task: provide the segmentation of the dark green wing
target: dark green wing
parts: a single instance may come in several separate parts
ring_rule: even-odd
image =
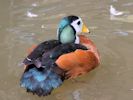
[[[40,58],[43,54],[52,49],[61,44],[60,43],[58,40],[49,40],[51,41],[46,41],[39,44],[28,56],[24,59],[23,63],[26,65],[33,64],[34,61],[38,58]]]

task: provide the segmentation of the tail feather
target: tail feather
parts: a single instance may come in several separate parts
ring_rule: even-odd
[[[26,88],[28,92],[32,92],[33,94],[37,94],[39,96],[44,96],[50,94],[52,90],[58,87],[62,84],[63,80],[62,80],[60,75],[55,72],[50,68],[49,69],[41,68],[36,68],[33,64],[31,68],[30,66],[29,69],[24,72],[21,78],[20,83],[21,87]]]

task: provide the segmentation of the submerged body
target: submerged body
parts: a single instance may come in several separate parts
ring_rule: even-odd
[[[29,92],[33,92],[31,93],[36,94],[39,96],[44,96],[49,94],[53,91],[52,90],[58,87],[62,84],[65,79],[74,78],[78,76],[86,73],[98,66],[100,61],[99,54],[96,47],[91,40],[86,37],[83,35],[78,35],[78,33],[85,32],[89,32],[89,31],[85,26],[80,18],[76,16],[69,16],[62,19],[59,25],[58,32],[57,37],[58,35],[58,40],[51,40],[40,43],[38,46],[35,46],[29,55],[24,59],[25,69],[20,81],[20,85],[25,88]]]

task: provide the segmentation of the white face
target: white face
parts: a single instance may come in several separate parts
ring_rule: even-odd
[[[83,23],[81,18],[80,18],[76,20],[71,23],[71,24],[74,28],[75,29],[77,34],[81,33],[82,31],[82,29]]]

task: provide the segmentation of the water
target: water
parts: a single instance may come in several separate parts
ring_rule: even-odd
[[[133,45],[132,47],[133,39],[133,9],[132,11],[133,1],[131,0],[76,0],[15,0],[0,0],[0,55],[0,63],[1,67],[0,74],[0,100],[132,100],[133,98],[133,63],[132,59],[133,55]],[[101,65],[97,68],[86,75],[76,78],[76,80],[69,80],[65,81],[63,85],[59,88],[53,91],[51,95],[46,97],[41,97],[35,96],[31,94],[26,93],[24,89],[20,88],[19,84],[19,80],[24,69],[19,65],[23,59],[27,54],[27,48],[34,44],[40,43],[42,41],[50,39],[56,38],[56,31],[57,25],[59,21],[62,17],[70,14],[74,14],[82,17],[84,21],[90,29],[91,33],[90,35],[86,34],[88,36],[94,41],[98,48],[100,52],[101,56]],[[112,4],[117,10],[125,12],[123,16],[110,16],[109,9]]]

